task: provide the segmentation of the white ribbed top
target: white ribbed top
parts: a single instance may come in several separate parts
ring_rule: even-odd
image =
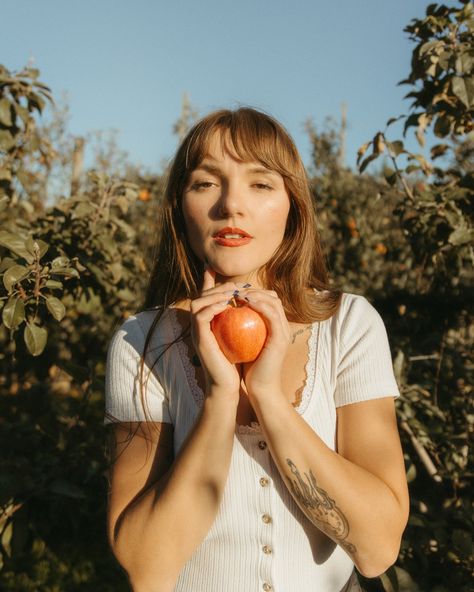
[[[258,423],[248,427],[236,426],[231,464],[221,506],[209,533],[182,570],[175,588],[175,592],[340,592],[355,567],[348,555],[310,522],[297,506],[273,462]],[[337,313],[327,321],[313,323],[309,344],[306,385],[297,411],[331,449],[335,449],[336,407],[365,400],[400,395],[394,375],[388,338],[383,321],[374,307],[362,296],[344,293]],[[194,422],[203,399],[203,393],[196,381],[186,345],[181,342],[169,348],[150,372],[147,391],[148,412],[153,421],[173,422],[175,454],[179,450]],[[138,385],[138,369],[146,335],[156,312],[147,311],[128,318],[113,336],[108,350],[106,380],[106,412],[121,421],[137,421],[146,419],[141,406]],[[156,328],[146,362],[150,368],[158,355],[181,331],[174,309],[167,309]]]

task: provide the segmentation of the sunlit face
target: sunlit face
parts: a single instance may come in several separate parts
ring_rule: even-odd
[[[217,272],[216,283],[227,281],[249,282],[255,287],[264,287],[257,284],[257,271],[269,261],[283,240],[290,204],[290,199],[282,176],[277,172],[267,169],[260,162],[240,162],[222,148],[219,135],[215,134],[210,143],[208,153],[198,167],[191,174],[182,196],[182,208],[189,242],[195,254],[202,260],[207,259],[211,267]],[[251,237],[243,241],[230,237],[216,237],[217,233],[227,227],[244,231]]]

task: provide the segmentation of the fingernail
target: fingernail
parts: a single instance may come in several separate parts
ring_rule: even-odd
[[[241,288],[247,288],[251,287],[251,284],[249,283],[244,284],[240,283],[236,283],[235,285]]]

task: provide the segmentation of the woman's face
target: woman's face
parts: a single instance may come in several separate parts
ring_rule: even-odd
[[[282,241],[290,207],[290,199],[281,174],[268,169],[258,162],[240,162],[222,148],[217,132],[211,140],[208,153],[198,167],[191,173],[182,197],[182,206],[188,239],[195,254],[202,260],[207,259],[210,265],[216,272],[216,284],[231,280],[236,282],[247,281],[254,287],[260,287],[257,282],[257,271],[269,261]],[[236,233],[249,235],[243,239],[233,238]]]

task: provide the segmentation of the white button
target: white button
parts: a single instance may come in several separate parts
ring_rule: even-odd
[[[263,477],[261,477],[259,481],[260,485],[263,487],[264,487],[268,486],[269,482],[269,480],[267,478]]]
[[[270,592],[274,589],[273,588],[269,583],[265,582],[262,587],[265,592]]]
[[[262,517],[262,521],[266,524],[270,524],[272,521],[272,517],[267,514],[263,514]]]
[[[272,553],[272,550],[270,546],[264,545],[262,548],[263,552],[268,555]]]

